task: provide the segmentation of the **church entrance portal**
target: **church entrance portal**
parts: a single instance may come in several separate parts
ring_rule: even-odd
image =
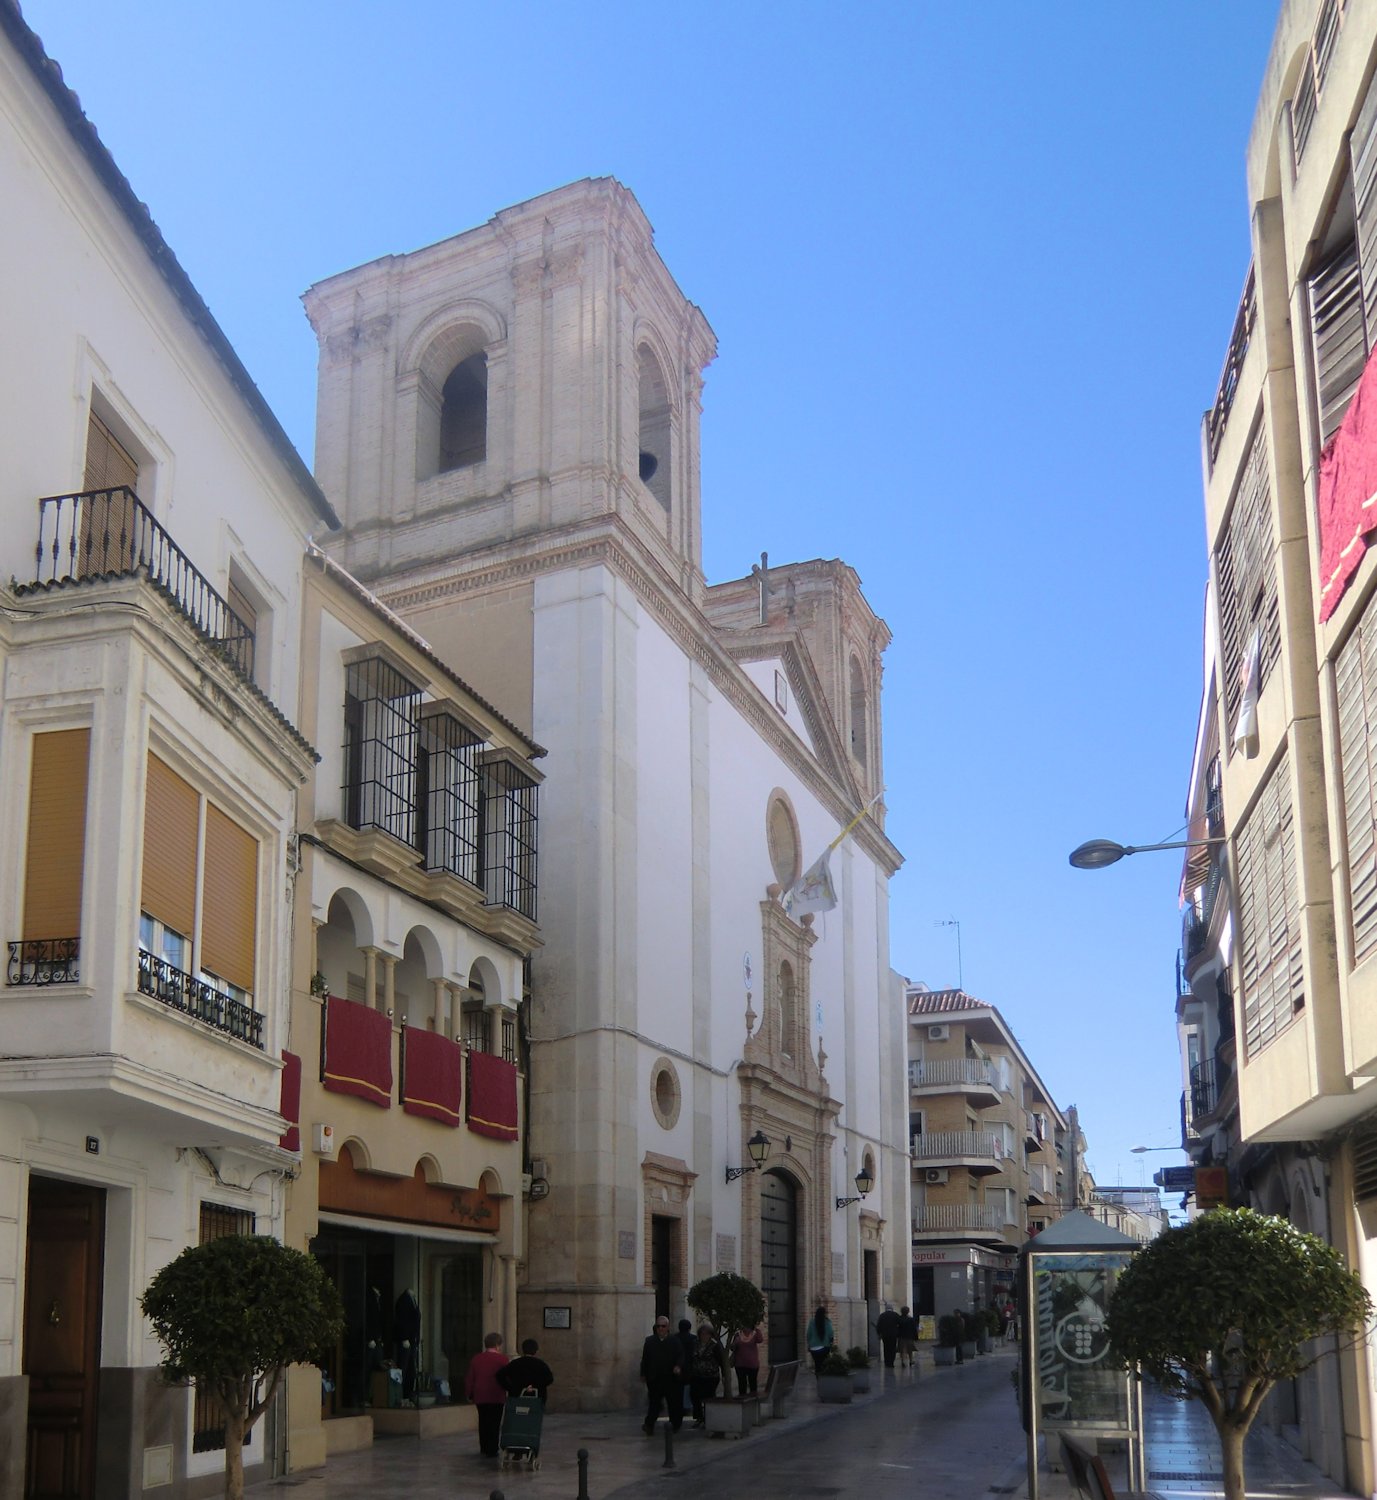
[[[761,1287],[766,1299],[768,1324],[768,1357],[771,1365],[798,1358],[797,1244],[797,1188],[790,1178],[777,1171],[766,1171],[762,1177],[760,1187],[761,1224]]]

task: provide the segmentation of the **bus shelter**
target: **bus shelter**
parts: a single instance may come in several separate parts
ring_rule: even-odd
[[[1023,1335],[1021,1347],[1020,1402],[1027,1440],[1028,1500],[1038,1500],[1038,1440],[1068,1429],[1093,1446],[1100,1437],[1127,1442],[1130,1488],[1144,1489],[1141,1389],[1133,1371],[1117,1365],[1109,1356],[1106,1315],[1115,1284],[1139,1244],[1081,1211],[1072,1211],[1026,1242],[1020,1251],[1019,1290]]]

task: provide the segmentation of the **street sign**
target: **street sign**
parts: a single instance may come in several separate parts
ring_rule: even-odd
[[[1154,1182],[1161,1188],[1168,1191],[1189,1191],[1194,1188],[1196,1168],[1192,1165],[1166,1167],[1154,1173]]]

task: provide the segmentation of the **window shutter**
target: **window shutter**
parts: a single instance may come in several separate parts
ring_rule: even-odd
[[[195,790],[150,751],[147,767],[141,909],[187,939],[194,937],[199,813],[199,797]]]
[[[1230,745],[1240,705],[1242,663],[1254,629],[1260,629],[1259,687],[1264,687],[1280,653],[1280,623],[1265,425],[1260,424],[1254,434],[1216,559],[1224,690]]]
[[[215,805],[207,804],[200,967],[249,992],[254,991],[255,926],[258,843]]]
[[[138,462],[119,441],[101,419],[93,412],[89,415],[86,460],[83,488],[88,491],[109,489],[124,486],[137,491]]]
[[[1336,684],[1347,856],[1347,878],[1355,967],[1377,949],[1377,814],[1373,800],[1374,730],[1377,726],[1377,640],[1372,635],[1377,622],[1370,605],[1359,625],[1341,651],[1336,662]]]
[[[1357,243],[1351,241],[1314,274],[1310,283],[1313,347],[1316,375],[1321,443],[1326,444],[1339,426],[1366,364],[1367,344]]]
[[[81,729],[36,734],[33,738],[25,877],[23,931],[25,940],[80,937],[90,729]]]
[[[1362,298],[1367,329],[1377,328],[1377,75],[1373,76],[1350,138],[1351,172],[1355,212],[1355,233],[1361,270]]]

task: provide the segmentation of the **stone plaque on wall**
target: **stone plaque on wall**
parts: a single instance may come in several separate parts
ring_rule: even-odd
[[[618,1258],[625,1260],[634,1260],[636,1256],[636,1248],[637,1238],[635,1232],[623,1230],[618,1232]]]
[[[844,1252],[838,1252],[834,1251],[832,1255],[832,1279],[834,1283],[842,1283],[845,1279],[845,1257]]]
[[[716,1257],[715,1268],[718,1273],[734,1273],[736,1269],[736,1236],[718,1233],[716,1237]]]

